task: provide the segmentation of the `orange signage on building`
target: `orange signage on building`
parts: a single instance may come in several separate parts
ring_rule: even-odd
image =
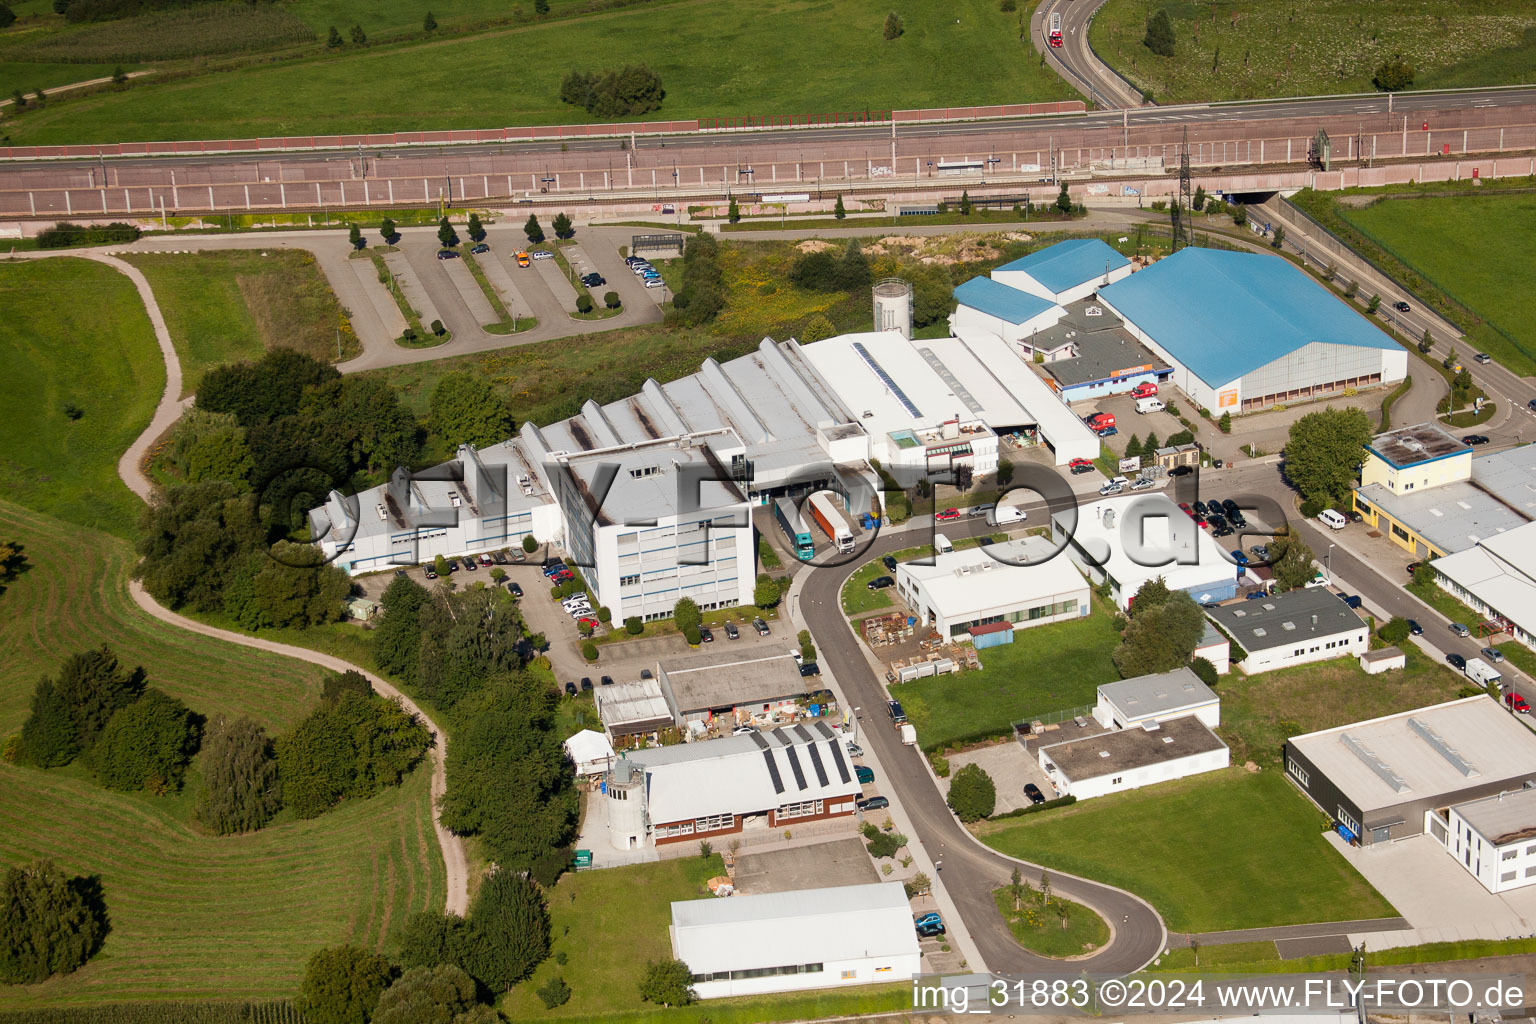
[[[1218,398],[1218,407],[1223,408],[1231,407],[1237,405],[1238,398],[1236,389],[1230,389],[1219,393]]]

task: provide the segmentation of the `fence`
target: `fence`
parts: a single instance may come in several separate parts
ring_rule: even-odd
[[[1076,707],[1027,717],[1012,723],[1014,734],[1021,744],[1027,745],[1027,738],[1030,733],[1029,727],[1034,723],[1052,725],[1082,717],[1090,716],[1095,708],[1093,704]]]

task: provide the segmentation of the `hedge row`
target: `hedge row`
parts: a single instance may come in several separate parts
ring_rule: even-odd
[[[1069,795],[1037,804],[1031,804],[1006,812],[993,815],[987,820],[995,821],[1007,818],[1019,817],[1046,810],[1073,804],[1078,799],[1073,795]]]
[[[134,241],[141,237],[140,229],[127,223],[115,222],[106,225],[84,226],[66,222],[58,222],[54,227],[40,232],[37,237],[37,243],[40,248],[60,248]]]

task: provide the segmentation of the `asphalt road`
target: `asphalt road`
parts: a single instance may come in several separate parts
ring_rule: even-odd
[[[913,544],[911,532],[882,536],[852,565],[816,569],[809,576],[800,597],[800,617],[808,623],[823,661],[828,663],[851,705],[860,709],[861,743],[872,746],[930,858],[943,863],[942,878],[989,970],[995,973],[1060,972],[1063,962],[1029,953],[1016,943],[994,904],[991,891],[1007,883],[1015,866],[1037,880],[1042,868],[1013,860],[982,846],[952,815],[929,774],[919,748],[903,746],[885,711],[886,691],[870,669],[839,608],[841,583],[865,560]],[[1048,868],[1055,893],[1094,908],[1113,926],[1111,942],[1091,958],[1072,962],[1071,969],[1114,973],[1138,970],[1161,952],[1166,935],[1161,919],[1148,903],[1125,891]]]
[[[1037,51],[1045,55],[1048,64],[1071,85],[1084,93],[1096,107],[1103,109],[1136,108],[1142,105],[1140,93],[1096,57],[1088,43],[1087,31],[1093,17],[1107,0],[1048,0],[1037,7],[1030,23],[1031,41]],[[1061,14],[1064,45],[1058,48],[1049,45],[1048,24],[1051,14]]]

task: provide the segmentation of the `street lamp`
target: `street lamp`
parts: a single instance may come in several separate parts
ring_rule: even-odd
[[[1336,545],[1331,542],[1325,555],[1325,566],[1326,574],[1331,584],[1332,581],[1331,568],[1331,552]]]

